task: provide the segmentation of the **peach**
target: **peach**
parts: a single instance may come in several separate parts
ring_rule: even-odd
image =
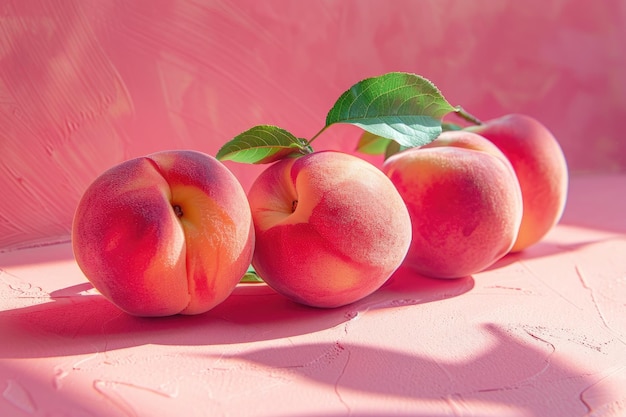
[[[560,220],[566,203],[568,184],[568,171],[565,157],[557,140],[547,128],[534,118],[519,114],[510,114],[467,129],[489,139],[504,153],[511,163],[517,175],[522,191],[524,212],[518,237],[511,251],[518,252],[540,241]]]
[[[290,299],[309,306],[332,308],[352,303],[376,291],[402,263],[410,244],[411,230],[409,214],[400,196],[389,179],[375,166],[355,156],[333,151],[323,151],[309,154],[296,159],[284,159],[270,166],[258,176],[248,193],[256,233],[256,247],[252,262],[255,269],[268,285]]]
[[[177,314],[198,314],[208,311],[228,297],[250,265],[254,246],[254,233],[250,209],[245,192],[235,176],[220,162],[208,155],[199,152],[178,150],[161,152],[125,161],[107,170],[94,180],[84,193],[75,212],[72,230],[72,245],[76,261],[87,278],[101,294],[129,314],[140,316],[163,316]]]
[[[392,156],[385,161],[382,168],[397,188],[408,208],[412,222],[413,237],[405,262],[407,266],[423,275],[439,278],[456,278],[468,276],[486,268],[508,253],[516,239],[522,216],[522,200],[520,188],[512,167],[504,155],[488,140],[476,134],[460,131],[448,131],[442,133],[436,140],[425,146],[406,150]]]

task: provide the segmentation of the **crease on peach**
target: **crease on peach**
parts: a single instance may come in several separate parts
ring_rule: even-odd
[[[189,259],[187,255],[188,249],[188,234],[177,215],[174,213],[178,225],[181,229],[184,236],[184,252],[183,256],[185,257],[185,276],[187,279],[187,290],[188,300],[187,304],[181,311],[185,311],[191,305],[193,297],[191,293],[191,289],[189,273]],[[173,201],[173,194],[172,190],[171,185],[167,180],[161,168],[157,162],[149,156],[145,157],[145,158],[163,179],[168,186],[168,200],[173,211],[172,199]]]

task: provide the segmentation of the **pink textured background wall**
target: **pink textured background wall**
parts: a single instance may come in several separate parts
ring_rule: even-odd
[[[214,155],[223,142],[256,124],[276,124],[302,137],[309,137],[321,128],[327,111],[343,91],[360,79],[391,71],[412,71],[433,80],[452,104],[460,104],[484,120],[511,112],[527,113],[541,119],[561,141],[572,172],[626,170],[626,142],[622,140],[621,125],[626,114],[626,2],[619,0],[525,0],[406,0],[385,1],[357,0],[304,2],[287,0],[256,1],[112,0],[0,0],[0,251],[68,239],[73,212],[83,190],[99,173],[122,160],[163,149],[192,148]],[[352,151],[359,131],[337,125],[317,140],[317,149],[330,148]],[[262,168],[228,163],[246,189]]]

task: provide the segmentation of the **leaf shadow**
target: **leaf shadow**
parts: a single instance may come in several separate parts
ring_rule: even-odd
[[[457,361],[439,360],[435,356],[415,354],[386,347],[376,347],[352,342],[316,343],[264,348],[222,358],[222,363],[231,361],[269,368],[276,373],[283,372],[333,387],[343,397],[366,394],[402,399],[414,399],[431,403],[444,400],[489,404],[493,412],[498,405],[510,411],[523,410],[522,414],[560,416],[581,415],[590,410],[581,396],[581,391],[595,384],[595,379],[574,366],[554,356],[555,348],[550,342],[536,336],[522,327],[506,329],[494,324],[484,324],[477,329],[491,339],[489,346],[469,357],[461,358]],[[413,334],[415,344],[422,342]],[[357,414],[353,415],[374,416],[378,414]]]

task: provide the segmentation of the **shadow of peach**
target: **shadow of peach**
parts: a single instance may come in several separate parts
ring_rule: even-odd
[[[139,318],[124,313],[100,295],[80,295],[90,284],[82,284],[52,292],[52,302],[0,312],[0,332],[13,335],[12,344],[0,344],[0,357],[58,357],[118,349],[147,344],[180,345],[218,345],[276,339],[311,333],[337,326],[351,319],[358,311],[407,306],[432,302],[461,295],[472,289],[474,283],[471,277],[452,280],[437,280],[419,276],[401,267],[383,287],[373,294],[353,304],[333,309],[312,308],[295,303],[276,293],[264,284],[239,285],[228,299],[207,313],[194,316],[174,316],[158,318]]]
[[[268,367],[277,371],[282,369],[294,372],[297,376],[334,387],[343,400],[349,404],[351,392],[410,399],[440,401],[445,407],[445,403],[471,404],[475,407],[486,409],[487,404],[494,413],[497,406],[506,407],[515,415],[549,416],[553,417],[583,415],[590,411],[583,398],[581,393],[597,381],[572,365],[552,357],[555,351],[550,343],[534,336],[522,328],[508,330],[489,324],[480,329],[493,337],[494,342],[489,349],[474,357],[452,362],[439,361],[434,357],[417,355],[385,348],[377,348],[354,343],[335,342],[260,349],[221,359],[250,363],[254,366]],[[368,413],[360,414],[356,413],[351,415],[374,416]]]
[[[545,240],[539,242],[522,251],[514,253],[509,253],[489,267],[483,269],[486,271],[502,268],[520,261],[543,258],[569,252],[574,252],[596,244],[600,244],[609,241],[625,239],[622,237],[609,237],[606,238],[587,240],[579,242],[567,243],[557,243]]]

